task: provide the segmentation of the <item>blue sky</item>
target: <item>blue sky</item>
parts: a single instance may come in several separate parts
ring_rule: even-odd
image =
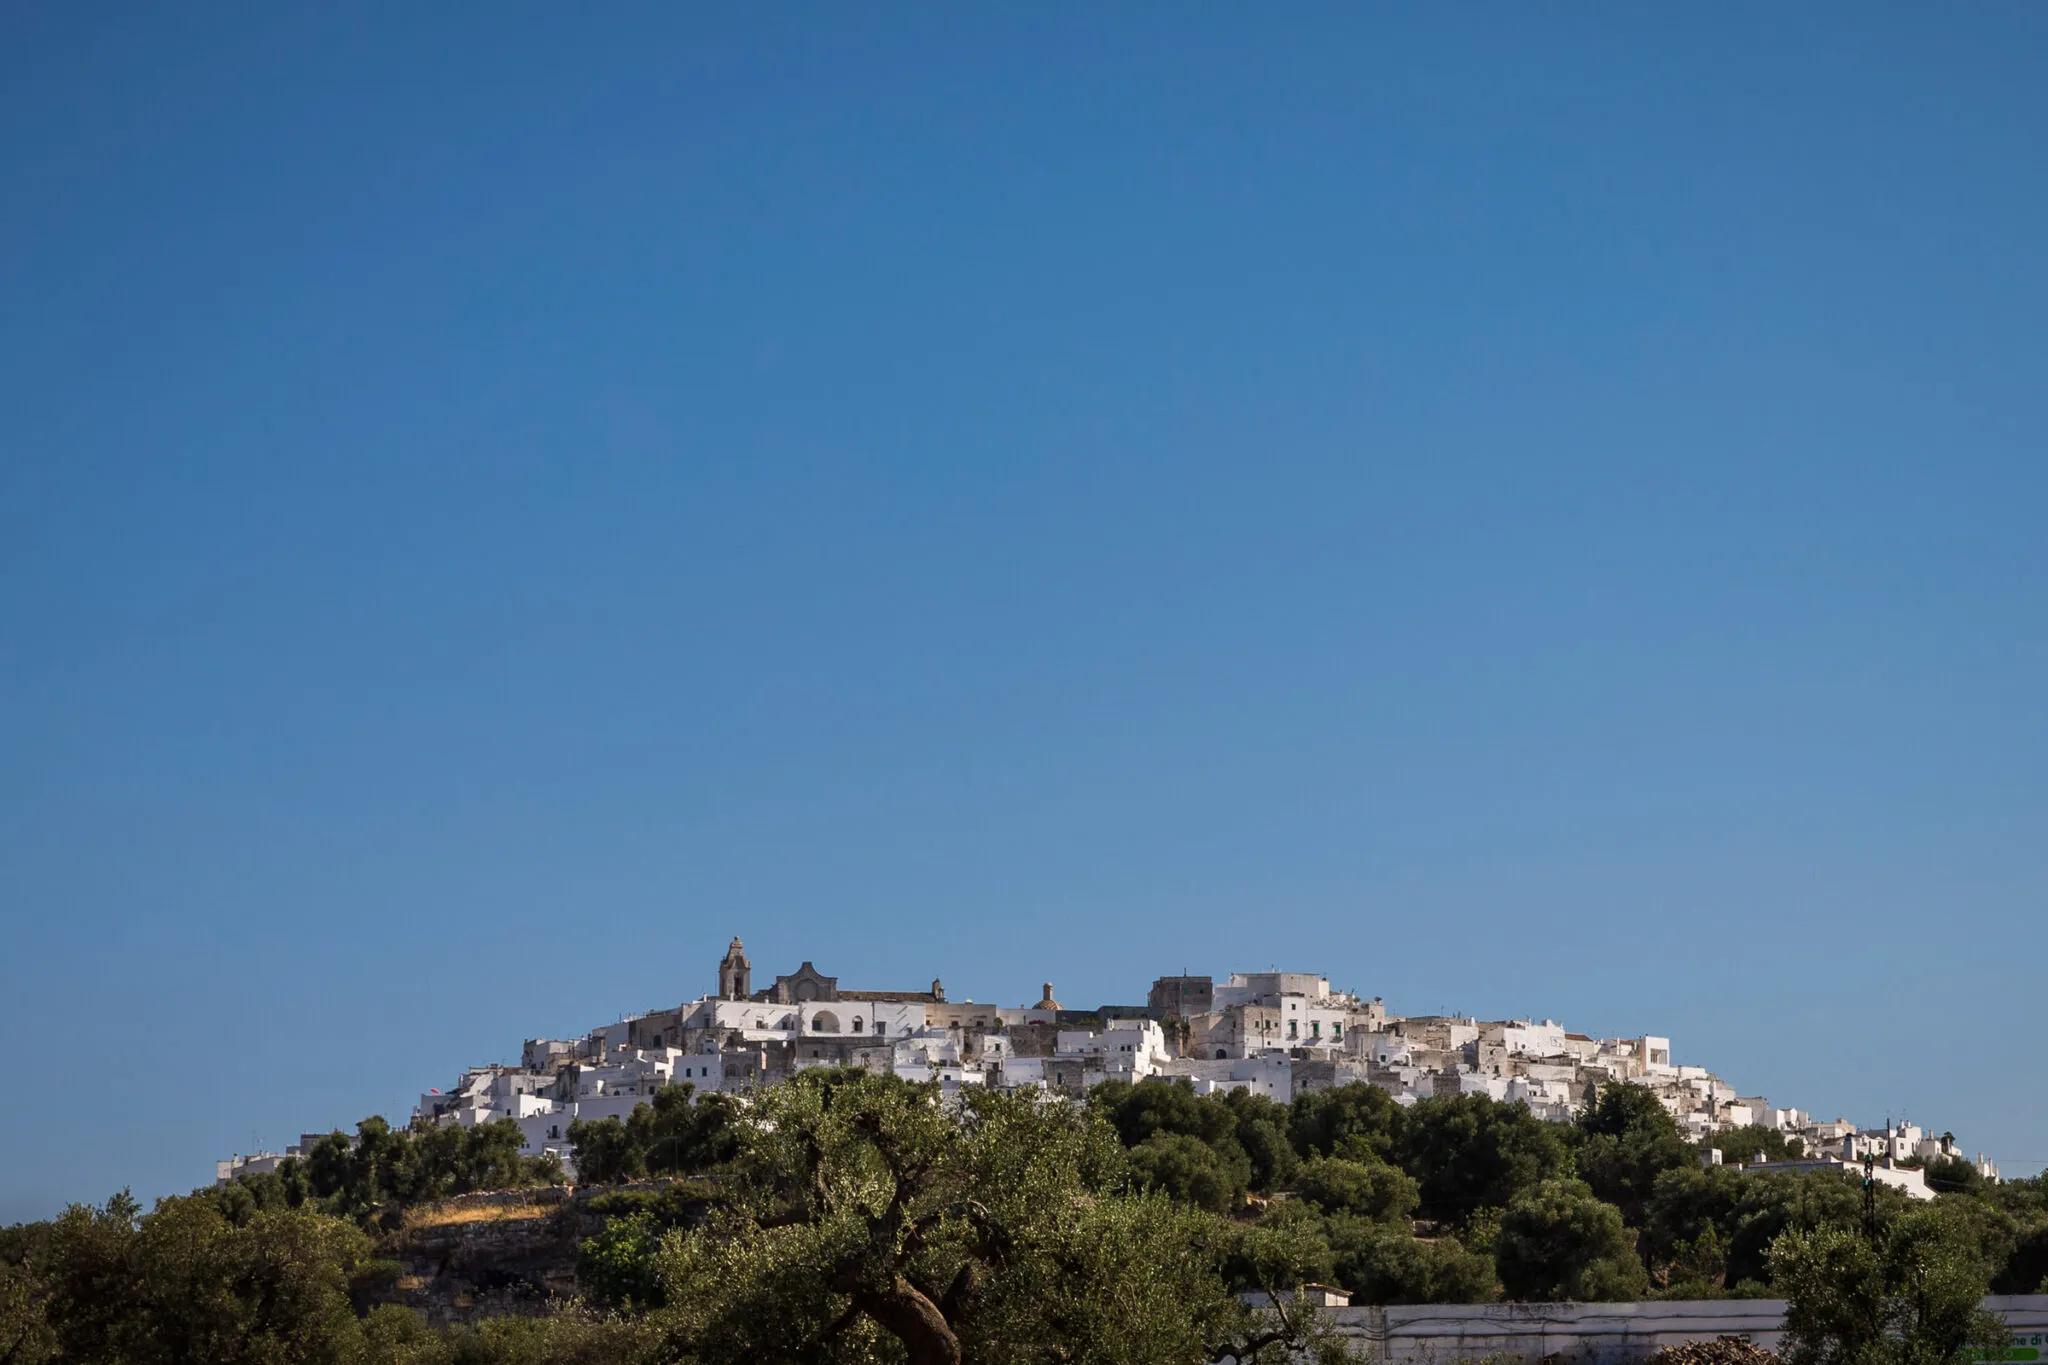
[[[1997,4],[1952,10],[1341,7],[740,8],[10,6],[0,25],[0,866],[0,1017],[13,1073],[0,1141],[0,1220],[207,1181],[213,1158],[408,1105],[470,1063],[706,991],[734,933],[764,974],[810,959],[849,982],[1024,1003],[1048,977],[1069,1005],[1136,999],[1161,971],[1313,968],[1404,1011],[1549,1016],[1592,1034],[1659,1033],[1745,1090],[1832,1116],[1919,1118],[2022,1171],[2048,1159],[2039,1017],[2048,953],[2048,478],[2041,435],[2048,408],[2048,10]]]

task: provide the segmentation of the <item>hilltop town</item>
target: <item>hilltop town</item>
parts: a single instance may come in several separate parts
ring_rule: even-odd
[[[750,1093],[812,1067],[856,1067],[955,1090],[969,1086],[1044,1090],[1075,1097],[1108,1080],[1177,1079],[1203,1094],[1240,1087],[1285,1104],[1300,1092],[1364,1081],[1406,1103],[1441,1095],[1477,1094],[1526,1106],[1541,1119],[1567,1122],[1601,1086],[1624,1082],[1649,1088],[1712,1161],[1714,1135],[1761,1126],[1796,1142],[1798,1159],[1761,1163],[1775,1168],[1868,1165],[1874,1177],[1917,1197],[1931,1197],[1917,1167],[1930,1160],[1962,1156],[1953,1137],[1901,1122],[1865,1129],[1744,1094],[1705,1067],[1676,1063],[1667,1037],[1593,1038],[1545,1020],[1393,1015],[1380,1000],[1335,990],[1318,974],[1275,971],[1157,978],[1144,1003],[1069,1010],[1046,982],[1040,1001],[1014,1008],[949,998],[939,979],[922,991],[845,987],[807,962],[758,990],[743,945],[736,937],[716,967],[716,991],[672,1008],[632,1015],[573,1039],[527,1039],[520,1064],[471,1067],[451,1088],[421,1094],[414,1122],[467,1126],[506,1118],[518,1124],[529,1157],[552,1153],[574,1172],[569,1127],[576,1119],[622,1118],[665,1086],[687,1083],[699,1092]],[[320,1139],[312,1133],[284,1154],[262,1152],[217,1163],[219,1180],[271,1169]],[[1979,1154],[1972,1163],[1985,1178],[1997,1179],[1996,1167]],[[1754,1154],[1728,1151],[1728,1162]]]

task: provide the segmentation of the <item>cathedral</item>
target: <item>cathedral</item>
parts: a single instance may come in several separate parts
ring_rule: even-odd
[[[843,998],[898,1003],[945,1003],[943,984],[934,978],[929,991],[919,992],[854,990],[840,991],[837,978],[820,973],[809,960],[804,961],[795,973],[777,976],[773,985],[755,993],[751,988],[751,967],[739,938],[733,938],[718,968],[718,999],[729,1001],[749,1001],[787,1005],[837,1001]]]

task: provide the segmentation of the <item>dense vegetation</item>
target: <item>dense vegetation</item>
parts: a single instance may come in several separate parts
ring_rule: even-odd
[[[234,1222],[256,1210],[302,1209],[356,1221],[367,1228],[395,1226],[402,1209],[457,1194],[562,1183],[562,1164],[551,1156],[521,1157],[522,1135],[514,1121],[502,1119],[470,1127],[425,1127],[394,1129],[382,1117],[363,1119],[353,1140],[337,1131],[321,1139],[303,1158],[287,1158],[276,1171],[244,1176],[223,1189],[206,1192]]]
[[[1369,1085],[1310,1092],[1286,1106],[1243,1092],[1201,1097],[1181,1083],[1103,1084],[1082,1105],[975,1091],[949,1106],[932,1089],[856,1072],[819,1071],[742,1104],[674,1086],[626,1119],[574,1125],[570,1133],[586,1184],[693,1175],[688,1186],[623,1187],[599,1206],[609,1221],[580,1248],[581,1308],[555,1317],[430,1331],[403,1307],[363,1308],[390,1271],[374,1241],[414,1205],[458,1192],[560,1180],[553,1165],[519,1157],[516,1126],[398,1131],[373,1118],[274,1172],[142,1209],[125,1196],[0,1232],[0,1365],[70,1362],[848,1362],[1191,1362],[1334,1350],[1316,1314],[1248,1309],[1240,1294],[1326,1281],[1372,1303],[1789,1295],[1796,1365],[1953,1365],[1996,1333],[1976,1312],[1982,1293],[2048,1290],[2048,1198],[2039,1180],[1987,1185],[1964,1165],[1929,1170],[1940,1197],[1928,1205],[1830,1173],[1753,1174],[1703,1165],[1654,1097],[1628,1085],[1603,1090],[1574,1125],[1555,1125],[1481,1096],[1440,1097],[1405,1107]]]

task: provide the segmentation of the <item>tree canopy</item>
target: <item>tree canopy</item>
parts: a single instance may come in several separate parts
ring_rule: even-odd
[[[1199,1095],[1186,1083],[1106,1084],[1079,1105],[1053,1095],[942,1091],[858,1071],[819,1069],[741,1101],[673,1086],[621,1118],[573,1128],[585,1184],[619,1183],[578,1204],[604,1223],[575,1253],[582,1302],[555,1317],[430,1328],[405,1307],[363,1308],[396,1273],[375,1243],[414,1202],[554,1176],[520,1152],[515,1125],[398,1129],[372,1118],[275,1171],[143,1208],[124,1195],[0,1232],[0,1365],[205,1360],[288,1365],[720,1365],[729,1362],[1195,1365],[1228,1355],[1252,1362],[1334,1352],[1328,1322],[1291,1296],[1306,1281],[1341,1285],[1359,1304],[1784,1294],[1795,1303],[1796,1365],[1957,1365],[1996,1334],[1975,1309],[1981,1293],[2048,1290],[2048,1191],[2039,1180],[1990,1183],[1941,1164],[1931,1204],[1828,1171],[1762,1172],[1702,1166],[1648,1091],[1610,1085],[1568,1126],[1474,1094],[1402,1104],[1369,1085],[1306,1091],[1286,1106],[1245,1092]]]
[[[1561,1128],[1536,1118],[1525,1104],[1502,1104],[1480,1094],[1425,1098],[1407,1112],[1398,1146],[1400,1163],[1419,1184],[1422,1215],[1457,1226],[1483,1208],[1505,1208],[1519,1195],[1565,1173],[1568,1154]]]
[[[1225,1260],[1259,1266],[1275,1292],[1292,1289],[1302,1270],[1274,1234],[1246,1233],[1186,1202],[1126,1190],[1129,1166],[1116,1130],[1099,1114],[1047,1097],[966,1090],[950,1110],[937,1089],[859,1073],[812,1072],[765,1095],[741,1123],[731,1193],[704,1228],[671,1238],[661,1267],[669,1302],[706,1361],[850,1361],[866,1359],[880,1338],[891,1338],[913,1365],[1057,1359],[1147,1361],[1262,1360],[1313,1340],[1307,1323],[1247,1309],[1223,1278]],[[1144,1144],[1177,1136],[1172,1120],[1131,1123]],[[1193,1115],[1166,1095],[1130,1112]]]
[[[1790,1230],[1775,1242],[1770,1253],[1775,1280],[1787,1300],[1785,1357],[1789,1365],[1962,1365],[1978,1350],[1995,1359],[2005,1346],[2006,1334],[1999,1320],[1980,1307],[1989,1281],[1976,1247],[1964,1238],[1962,1223],[1938,1210],[1920,1209],[1896,1219],[1856,1229],[1825,1227]]]
[[[1556,1178],[1518,1194],[1500,1217],[1494,1255],[1503,1286],[1510,1298],[1529,1300],[1561,1299],[1583,1301],[1631,1300],[1643,1296],[1648,1278],[1618,1208],[1598,1198],[1584,1182]]]
[[[650,1100],[635,1107],[626,1119],[573,1120],[566,1131],[580,1182],[611,1185],[640,1177],[682,1174],[708,1169],[727,1160],[738,1150],[731,1130],[740,1108],[734,1097],[716,1093],[698,1096],[692,1083],[682,1082],[660,1088]]]
[[[1697,1165],[1696,1154],[1661,1101],[1649,1089],[1628,1083],[1601,1087],[1577,1122],[1577,1171],[1596,1196],[1616,1206],[1630,1225],[1640,1224],[1656,1181],[1664,1172]]]

